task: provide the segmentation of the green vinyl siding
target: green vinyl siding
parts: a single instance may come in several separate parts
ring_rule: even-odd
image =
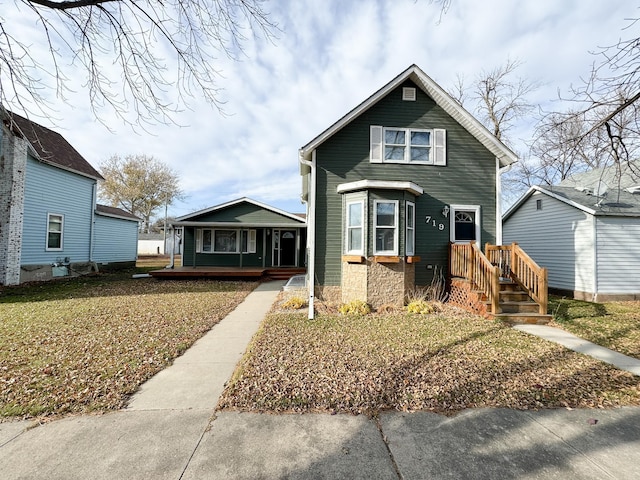
[[[402,87],[415,85],[409,81],[394,90],[331,137],[317,148],[316,253],[316,274],[319,283],[325,285],[340,285],[342,243],[335,240],[343,238],[343,219],[342,196],[336,192],[338,185],[365,179],[413,182],[424,189],[424,194],[415,197],[416,219],[416,255],[421,257],[421,262],[416,265],[416,284],[423,285],[429,284],[434,268],[440,268],[446,273],[450,232],[449,219],[442,215],[443,206],[452,204],[479,205],[481,209],[481,242],[495,242],[496,208],[495,176],[496,158],[472,135],[443,110],[418,87],[416,102],[402,101]],[[446,128],[447,166],[369,163],[370,125],[390,127],[431,129]],[[370,203],[373,194],[400,200],[400,254],[404,253],[404,209],[406,200],[413,201],[413,195],[390,191],[374,191],[370,197]],[[436,221],[436,226],[425,222],[427,215]],[[373,238],[369,224],[369,245]],[[367,218],[371,223],[371,213]],[[440,231],[440,222],[444,227]]]

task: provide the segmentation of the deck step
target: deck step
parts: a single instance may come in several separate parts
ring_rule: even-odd
[[[506,322],[510,324],[539,324],[544,325],[549,323],[552,319],[552,315],[547,314],[533,313],[501,313],[497,314],[493,314],[489,317]]]
[[[538,304],[530,300],[525,301],[501,301],[499,304],[501,308],[504,313],[538,313],[540,308]]]

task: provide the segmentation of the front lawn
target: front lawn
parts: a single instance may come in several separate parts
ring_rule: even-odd
[[[256,282],[185,281],[142,279],[131,280],[130,275],[109,274],[4,289],[0,290],[0,418],[11,416],[40,416],[110,410],[123,407],[127,399],[143,382],[168,365],[229,312],[256,286]]]
[[[374,414],[382,410],[426,410],[449,414],[471,407],[500,407],[522,409],[553,407],[606,407],[640,404],[640,378],[554,344],[515,330],[510,327],[447,308],[443,313],[431,315],[397,313],[349,316],[327,313],[310,322],[303,313],[271,312],[221,398],[220,408],[256,411],[285,412],[342,412]]]
[[[549,303],[549,312],[554,314],[554,321],[557,326],[589,341],[633,357],[640,359],[640,302],[616,302],[594,303],[558,297],[551,297]]]

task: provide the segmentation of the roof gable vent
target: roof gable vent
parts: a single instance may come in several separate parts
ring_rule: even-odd
[[[405,101],[416,101],[416,88],[408,87],[403,87],[402,94],[402,100]]]

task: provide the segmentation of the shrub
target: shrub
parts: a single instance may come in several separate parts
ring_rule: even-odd
[[[418,299],[410,302],[406,307],[407,313],[418,314],[430,314],[435,313],[439,310],[434,303],[428,302],[422,299]]]
[[[371,308],[365,301],[359,300],[354,300],[350,302],[342,304],[339,308],[339,312],[343,315],[365,315],[371,313]]]
[[[306,301],[304,298],[297,296],[293,296],[281,304],[282,308],[290,310],[295,310],[300,309],[306,306]]]

